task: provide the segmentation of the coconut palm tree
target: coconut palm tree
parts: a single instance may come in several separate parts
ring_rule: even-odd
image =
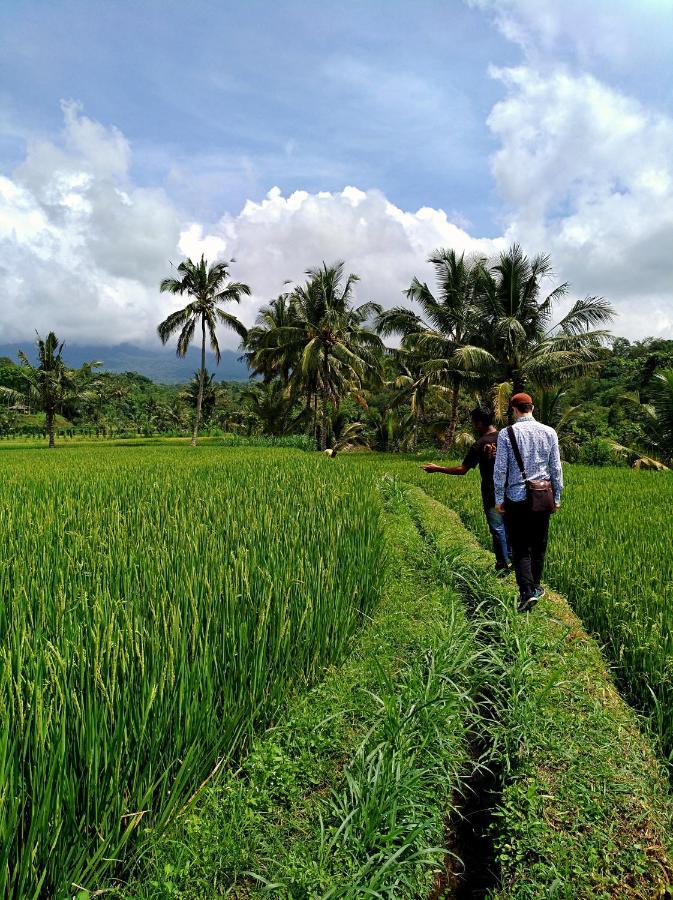
[[[222,308],[225,303],[240,301],[242,295],[248,295],[252,292],[247,284],[230,281],[229,263],[222,261],[209,266],[203,255],[197,264],[188,258],[181,262],[177,269],[179,278],[166,278],[161,283],[159,291],[182,295],[186,294],[193,299],[187,306],[170,314],[158,327],[158,333],[163,345],[178,331],[177,355],[184,358],[192,341],[197,325],[201,327],[201,363],[199,371],[199,385],[191,446],[196,446],[201,417],[203,394],[206,372],[206,333],[218,365],[221,357],[217,334],[217,325],[222,324],[236,332],[244,340],[248,332],[238,318]]]
[[[278,376],[286,387],[291,373],[298,361],[298,354],[283,343],[281,329],[293,326],[297,321],[297,313],[290,294],[284,292],[261,309],[256,319],[255,325],[249,330],[245,342],[245,351],[244,355],[253,376],[261,375],[267,383]]]
[[[407,298],[421,306],[421,315],[406,307],[397,307],[383,313],[378,317],[376,325],[378,332],[385,336],[396,334],[402,336],[402,348],[423,357],[423,361],[417,389],[434,384],[450,386],[450,414],[444,449],[449,449],[454,445],[461,388],[466,379],[493,368],[494,359],[488,349],[479,346],[482,309],[479,297],[483,260],[477,257],[467,258],[451,249],[439,249],[428,258],[435,271],[436,288],[434,295],[428,285],[415,277],[406,292]]]
[[[22,364],[22,374],[27,384],[29,395],[45,413],[45,418],[50,450],[55,446],[54,426],[55,416],[65,402],[85,398],[83,379],[91,375],[93,368],[99,365],[98,361],[87,363],[75,370],[68,368],[62,358],[64,343],[59,341],[54,332],[50,332],[44,340],[38,335],[36,343],[39,364],[35,367],[23,351],[19,351],[19,358]]]
[[[673,464],[673,369],[666,369],[654,374],[650,391],[651,398],[649,403],[642,402],[639,392],[634,392],[623,395],[623,399],[633,406],[642,416],[645,434],[645,447],[652,457],[644,456],[639,450],[615,445],[618,449],[638,456],[651,462],[662,461],[668,465]]]
[[[291,300],[293,322],[275,329],[273,338],[278,352],[286,358],[296,360],[288,380],[289,394],[294,397],[303,396],[306,404],[305,412],[312,418],[317,446],[326,449],[330,414],[336,412],[340,401],[347,393],[361,391],[367,379],[378,376],[383,345],[377,334],[366,327],[367,319],[382,312],[378,305],[371,303],[353,306],[354,287],[359,279],[354,273],[346,276],[343,261],[329,266],[323,262],[322,267],[307,270],[308,281],[292,290]]]
[[[583,375],[600,362],[608,332],[603,328],[613,319],[614,311],[609,302],[599,297],[586,297],[575,302],[567,314],[554,324],[553,315],[555,307],[568,293],[569,286],[566,282],[556,286],[546,295],[543,290],[544,282],[553,275],[549,256],[541,253],[529,260],[518,244],[513,244],[492,266],[482,265],[478,294],[481,309],[482,329],[481,344],[494,359],[494,374],[499,384],[509,384],[513,393],[525,390],[532,381],[542,387],[553,387],[566,380]]]

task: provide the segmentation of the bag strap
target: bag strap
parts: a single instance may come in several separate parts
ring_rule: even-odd
[[[508,426],[507,430],[514,455],[524,481],[528,480],[524,465],[516,437],[512,426]]]

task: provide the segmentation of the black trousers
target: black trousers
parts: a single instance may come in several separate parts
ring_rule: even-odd
[[[505,524],[511,549],[518,587],[522,598],[529,598],[541,582],[548,539],[550,512],[531,512],[527,502],[514,502],[507,499],[505,503]]]

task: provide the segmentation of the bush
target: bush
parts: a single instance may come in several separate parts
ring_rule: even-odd
[[[624,458],[618,455],[613,448],[610,442],[601,438],[594,438],[582,445],[579,449],[577,457],[578,462],[585,465],[600,466],[623,466],[626,464]]]

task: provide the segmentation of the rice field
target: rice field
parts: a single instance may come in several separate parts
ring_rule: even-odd
[[[378,598],[381,544],[378,501],[367,472],[337,470],[329,461],[291,450],[225,450],[204,445],[196,455],[183,446],[71,447],[52,453],[34,449],[0,451],[0,832],[0,897],[69,896],[98,886],[118,870],[147,827],[159,826],[184,805],[220,760],[236,760],[257,728],[269,721],[290,692],[316,680],[326,666],[340,658]]]
[[[621,689],[634,705],[648,713],[666,759],[673,766],[673,474],[569,465],[564,467],[566,484],[562,507],[552,521],[545,579],[567,597],[587,628],[597,633],[614,668]],[[477,474],[473,472],[463,478],[423,474],[414,462],[392,464],[430,493],[457,510],[489,547],[490,541],[481,506]]]
[[[147,836],[181,811],[218,765],[237,765],[259,729],[270,723],[292,694],[319,680],[327,666],[342,659],[380,596],[383,548],[377,479],[385,471],[417,484],[456,510],[488,542],[476,473],[462,479],[422,473],[417,460],[378,455],[340,456],[334,461],[292,449],[203,445],[195,454],[178,441],[121,446],[79,444],[52,453],[27,446],[0,450],[0,851],[0,896],[10,898],[64,897],[108,885],[126,872]],[[665,757],[673,754],[673,475],[568,466],[563,506],[553,522],[546,579],[568,597],[586,625],[600,635],[626,696],[650,715]]]

